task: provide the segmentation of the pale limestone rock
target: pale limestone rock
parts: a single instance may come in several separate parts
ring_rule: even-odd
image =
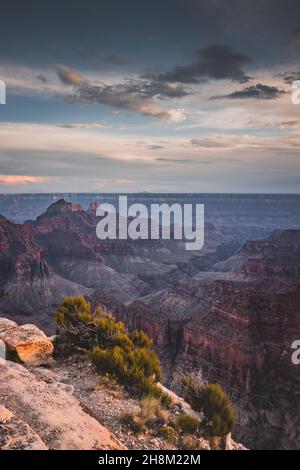
[[[0,319],[0,327],[2,323],[3,330],[0,334],[0,338],[6,345],[8,352],[15,352],[20,360],[25,363],[31,365],[47,364],[51,361],[54,348],[52,343],[48,337],[37,327],[34,325],[26,324],[21,326],[7,327],[10,325],[6,323],[7,328],[4,330],[5,324],[4,319]]]
[[[0,405],[0,423],[5,423],[9,421],[12,418],[13,414],[6,408],[2,405]]]
[[[0,405],[0,450],[47,450],[48,448],[37,434],[27,423],[17,417],[9,410],[2,405]]]
[[[235,442],[232,438],[232,436],[230,432],[226,437],[225,440],[225,450],[232,450],[236,451],[237,450],[248,450],[246,447],[239,443]]]
[[[198,418],[199,419],[201,418],[201,414],[195,412],[187,402],[181,397],[180,397],[175,393],[164,386],[162,384],[158,383],[158,387],[170,398],[173,405],[175,405],[179,406],[182,412],[192,415]]]
[[[17,323],[11,320],[4,318],[0,317],[0,333],[3,333],[12,328],[14,328],[18,326]]]
[[[0,402],[14,412],[38,434],[47,447],[60,450],[83,449],[125,449],[110,432],[95,419],[85,412],[77,399],[61,387],[53,383],[48,383],[39,379],[22,365],[8,361],[0,366]]]

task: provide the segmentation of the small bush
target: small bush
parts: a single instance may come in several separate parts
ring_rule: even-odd
[[[143,331],[139,330],[134,330],[129,336],[135,347],[144,348],[150,349],[152,346],[152,341]]]
[[[189,414],[185,413],[176,417],[175,422],[176,428],[180,430],[183,434],[195,434],[199,428],[199,420],[195,417]]]
[[[202,448],[201,443],[198,439],[193,436],[189,435],[184,435],[179,441],[179,445],[180,449],[185,450],[201,450]]]
[[[114,375],[107,373],[104,374],[99,376],[99,377],[96,383],[95,390],[100,390],[102,387],[109,388],[113,389],[117,387],[117,381]]]
[[[150,395],[154,398],[161,399],[164,404],[168,402],[163,393],[156,384],[162,377],[160,362],[156,353],[151,347],[152,342],[143,332],[135,331],[130,335],[126,332],[123,322],[117,322],[112,316],[100,317],[97,324],[98,331],[97,336],[99,346],[95,347],[87,354],[101,374],[107,373],[112,374],[123,384],[128,385],[138,393],[142,395]]]
[[[135,408],[128,411],[125,411],[121,416],[121,423],[128,427],[136,434],[140,434],[145,431],[145,425],[143,420],[139,413],[139,410]]]
[[[156,383],[162,379],[162,372],[159,359],[152,347],[152,342],[143,331],[136,330],[129,334],[126,330],[124,323],[118,321],[102,309],[97,307],[92,314],[90,304],[83,296],[77,297],[66,297],[61,304],[55,315],[56,322],[64,329],[65,336],[71,347],[75,344],[80,347],[89,350],[88,355],[99,373],[113,376],[125,385],[129,386],[141,396],[150,395],[154,398],[159,399],[164,406],[169,406],[170,400],[160,389]],[[92,323],[87,325],[84,323]]]
[[[132,350],[134,346],[133,343],[126,333],[119,332],[114,336],[113,341],[113,343],[117,346],[121,347],[123,349],[128,351]]]
[[[219,384],[210,384],[202,386],[198,384],[195,380],[190,377],[184,377],[182,381],[185,399],[189,402],[194,410],[204,414],[204,418],[201,424],[204,430],[207,435],[213,437],[215,436],[224,437],[233,430],[236,420],[236,416],[229,399]]]
[[[114,345],[116,335],[121,334],[125,334],[125,325],[121,322],[117,322],[113,316],[109,315],[104,316],[99,318],[97,322],[97,335],[98,345],[101,347],[106,348],[110,347]]]
[[[177,434],[175,430],[172,426],[162,426],[159,430],[159,435],[170,444],[174,444],[177,438]]]
[[[160,400],[151,396],[147,396],[143,398],[142,398],[140,403],[141,409],[141,416],[146,423],[150,421],[156,420],[154,419],[158,417],[159,417],[161,410],[161,404]]]
[[[141,390],[143,394],[151,396],[160,400],[163,407],[168,408],[171,406],[172,402],[171,398],[165,393],[163,391],[153,380],[146,379],[140,384]]]
[[[88,356],[94,364],[98,372],[111,374],[119,378],[123,378],[126,374],[126,366],[123,349],[117,346],[116,346],[111,349],[106,350],[96,347],[90,352],[88,352]]]
[[[78,318],[84,322],[88,323],[93,321],[93,316],[91,313],[91,306],[89,302],[82,296],[73,297],[69,296],[64,298],[56,312],[54,318],[58,325],[61,326],[71,324]]]

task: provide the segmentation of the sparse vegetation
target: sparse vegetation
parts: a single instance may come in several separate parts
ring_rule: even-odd
[[[159,416],[161,409],[161,404],[160,400],[151,396],[147,396],[143,398],[142,398],[140,403],[141,409],[141,416],[145,422],[153,421],[153,420]]]
[[[129,386],[142,396],[148,395],[160,400],[163,406],[169,406],[170,400],[156,384],[162,379],[162,372],[159,359],[152,347],[152,342],[143,331],[136,330],[130,333],[127,332],[124,323],[116,320],[113,316],[97,309],[92,313],[90,304],[83,296],[78,297],[66,297],[59,307],[55,315],[55,319],[59,326],[66,329],[87,323],[94,328],[96,339],[92,348],[87,354],[100,374],[109,374],[119,380],[123,384]]]
[[[176,430],[171,426],[162,426],[159,430],[159,435],[170,444],[175,444],[176,440],[178,436]]]
[[[141,416],[140,417],[140,412],[138,408],[134,408],[124,412],[121,417],[121,423],[128,427],[136,434],[140,434],[146,430],[145,425],[143,420]]]
[[[122,414],[121,421],[138,434],[147,430],[154,435],[159,436],[170,444],[186,450],[193,450],[202,448],[198,437],[202,434],[210,439],[211,447],[220,448],[220,441],[233,429],[236,419],[232,406],[227,396],[218,384],[205,384],[201,377],[201,382],[194,376],[183,377],[182,384],[185,399],[189,402],[194,411],[202,413],[201,423],[197,417],[191,414],[183,413],[177,416],[172,415],[172,411],[166,410],[171,404],[171,399],[158,384],[162,377],[162,372],[159,359],[156,353],[152,348],[152,340],[142,331],[136,330],[129,333],[123,322],[117,320],[110,314],[98,308],[92,311],[90,303],[83,297],[66,297],[57,310],[55,318],[62,332],[69,341],[69,346],[76,344],[79,351],[86,352],[99,374],[99,379],[95,387],[117,387],[117,383],[123,384],[136,395],[140,397],[140,406],[130,409]]]
[[[202,448],[200,440],[191,435],[185,435],[179,440],[178,445],[179,443],[179,448],[183,450],[201,450]]]
[[[202,412],[204,416],[201,425],[206,435],[210,437],[223,437],[233,430],[236,420],[235,413],[228,397],[219,384],[209,384],[201,386],[192,377],[183,377],[182,382],[185,398],[196,412]]]
[[[178,415],[175,420],[175,427],[185,435],[194,434],[198,431],[200,424],[199,420],[195,417],[189,414],[185,413]]]
[[[135,331],[128,335],[123,322],[117,322],[115,318],[111,316],[105,316],[97,320],[97,332],[98,346],[94,347],[88,354],[90,358],[100,373],[106,373],[113,374],[122,383],[130,386],[142,395],[150,395],[158,399],[163,399],[163,392],[157,387],[156,382],[162,379],[162,373],[158,357],[152,348],[152,342],[143,332]],[[164,404],[167,403],[165,398]]]

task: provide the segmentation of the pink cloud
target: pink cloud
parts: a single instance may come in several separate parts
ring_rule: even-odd
[[[43,177],[19,175],[0,175],[0,184],[3,184],[8,186],[13,185],[39,184],[47,181],[47,179]]]

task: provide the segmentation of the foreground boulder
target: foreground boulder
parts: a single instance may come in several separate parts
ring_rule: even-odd
[[[40,365],[49,363],[52,359],[53,349],[54,351],[53,345],[49,338],[37,327],[35,325],[27,324],[19,326],[14,322],[0,317],[0,338],[6,345],[8,357],[14,356],[22,362],[31,365]]]
[[[9,410],[28,426],[27,430],[36,433],[47,448],[60,450],[125,449],[110,432],[95,419],[85,412],[80,405],[79,401],[58,383],[49,383],[37,377],[23,366],[6,360],[7,362],[0,364],[0,403]],[[14,448],[14,441],[13,437],[8,437],[0,446],[4,448]],[[9,414],[3,410],[3,415],[5,420],[13,419]],[[35,441],[37,445],[42,445],[39,441]],[[9,435],[13,435],[13,429]],[[12,421],[12,425],[16,424]]]

